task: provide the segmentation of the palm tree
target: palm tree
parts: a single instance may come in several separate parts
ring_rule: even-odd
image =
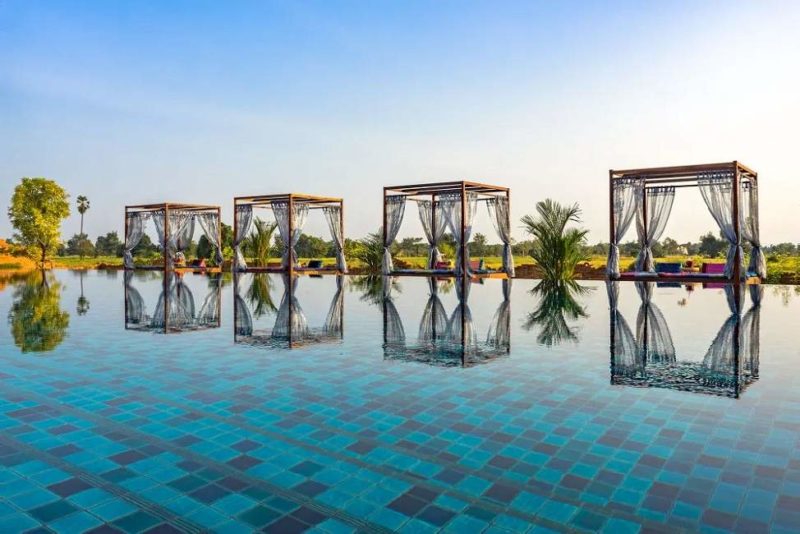
[[[253,316],[257,319],[268,313],[276,312],[277,309],[271,296],[272,280],[269,274],[265,273],[257,273],[253,275],[253,280],[247,292],[246,297],[249,302],[254,308]]]
[[[82,237],[84,233],[84,216],[85,212],[89,210],[90,206],[90,202],[88,198],[82,194],[77,197],[77,209],[81,216],[80,231]]]
[[[543,278],[550,280],[571,280],[574,276],[574,272],[578,263],[585,259],[584,249],[588,230],[576,228],[567,228],[568,223],[579,223],[581,211],[578,205],[564,206],[550,199],[536,203],[536,209],[539,215],[537,219],[529,215],[524,216],[521,220],[526,231],[535,238],[531,250],[531,254],[543,272]]]
[[[377,274],[381,272],[384,252],[383,240],[381,231],[368,234],[365,238],[358,241],[353,252],[353,257],[360,261],[368,274]]]
[[[254,259],[257,266],[266,266],[270,258],[273,235],[277,228],[277,223],[268,223],[257,217],[254,221],[254,227],[250,234],[245,241],[245,246]]]

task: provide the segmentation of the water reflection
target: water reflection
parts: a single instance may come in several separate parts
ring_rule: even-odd
[[[84,292],[84,279],[87,272],[83,270],[75,271],[79,277],[80,285],[80,295],[77,301],[76,307],[76,311],[79,316],[83,316],[87,314],[90,308],[90,304],[89,300],[85,297]]]
[[[412,361],[437,366],[450,367],[457,366],[468,367],[487,362],[510,353],[510,302],[511,280],[502,280],[502,300],[494,314],[485,339],[479,340],[469,303],[469,296],[472,283],[468,280],[449,280],[440,281],[435,278],[427,278],[428,296],[420,318],[416,341],[409,342],[401,317],[394,302],[392,280],[385,280],[382,286],[382,296],[384,351],[384,358],[388,360]],[[449,315],[440,298],[440,293],[447,291],[450,287],[455,287],[458,303]]]
[[[162,288],[152,315],[148,313],[144,298],[133,283],[134,277],[148,278],[148,274],[158,276],[158,273],[144,273],[138,274],[133,271],[126,271],[124,284],[125,296],[125,328],[131,330],[169,333],[200,330],[219,327],[221,323],[221,295],[223,280],[220,274],[202,275],[208,279],[208,290],[198,310],[194,295],[181,274],[168,272],[162,274]]]
[[[578,329],[569,325],[568,320],[575,321],[589,317],[584,308],[578,301],[576,297],[584,295],[593,290],[574,281],[552,281],[542,280],[531,290],[531,294],[538,296],[539,300],[536,309],[528,314],[523,325],[524,330],[540,329],[537,335],[538,342],[549,347],[560,344],[567,341],[577,343],[579,339],[577,334]]]
[[[69,314],[61,308],[61,300],[62,284],[56,280],[54,276],[44,271],[34,271],[15,283],[12,305],[9,314],[9,322],[15,344],[24,352],[44,352],[53,350],[64,340],[69,324]]]
[[[246,274],[235,273],[234,278],[234,343],[283,348],[294,348],[310,344],[331,341],[339,341],[343,338],[344,276],[336,276],[336,288],[328,309],[324,324],[320,327],[311,327],[297,295],[297,290],[301,277],[291,277],[286,274],[279,276],[283,286],[283,292],[279,305],[275,306],[271,293],[276,278],[266,273]],[[275,318],[271,328],[257,328],[253,321],[274,313]]]
[[[610,308],[611,383],[618,385],[667,388],[736,398],[752,383],[758,379],[760,343],[760,307],[763,294],[763,285],[743,286],[723,285],[729,312],[701,362],[680,360],[677,356],[671,332],[663,314],[652,299],[653,282],[636,282],[636,289],[641,301],[636,321],[636,333],[634,334],[624,316],[618,311],[619,282],[608,282],[607,286]],[[745,291],[750,293],[751,308],[742,316]]]

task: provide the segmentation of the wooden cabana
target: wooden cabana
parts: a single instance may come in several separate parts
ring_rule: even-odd
[[[342,198],[320,196],[298,193],[278,194],[234,197],[234,270],[239,271],[264,272],[287,272],[291,275],[298,274],[347,274],[347,266],[344,251],[344,207]],[[284,247],[280,265],[270,266],[248,267],[242,251],[242,245],[252,227],[254,208],[270,209],[275,217]],[[336,253],[336,264],[334,268],[326,268],[321,265],[299,267],[295,248],[300,238],[309,210],[322,210],[331,233]]]
[[[125,237],[123,261],[125,269],[156,269],[186,271],[200,270],[205,271],[221,271],[223,260],[221,241],[221,210],[219,206],[178,203],[160,203],[156,204],[133,205],[125,207]],[[212,268],[182,265],[175,265],[175,256],[185,250],[191,242],[196,223],[199,223],[207,239],[214,249],[216,266]],[[139,243],[144,235],[145,226],[148,220],[152,221],[155,227],[159,246],[162,252],[162,265],[135,266],[133,259],[133,251]]]
[[[690,282],[717,279],[730,282],[746,280],[756,282],[766,278],[766,263],[761,249],[758,210],[758,177],[756,172],[737,161],[722,163],[609,171],[609,204],[610,246],[607,268],[608,279],[635,280],[670,279]],[[712,216],[730,246],[723,270],[719,265],[706,266],[701,272],[675,264],[656,265],[653,258],[652,247],[662,236],[671,212],[676,190],[683,188],[698,188]],[[619,262],[619,244],[634,220],[640,249],[633,272],[621,272]],[[752,248],[749,266],[744,268],[743,242],[749,243]]]
[[[497,277],[502,278],[515,276],[511,248],[510,213],[510,188],[467,181],[444,182],[383,187],[383,225],[382,230],[384,253],[382,270],[384,275],[443,275]],[[426,269],[395,269],[389,248],[399,233],[408,199],[417,202],[421,221],[429,247],[429,255]],[[494,273],[485,269],[481,270],[470,264],[468,244],[472,233],[473,220],[479,202],[486,202],[496,230],[503,244],[503,269]],[[441,264],[438,246],[448,228],[456,241],[456,259],[454,268]]]

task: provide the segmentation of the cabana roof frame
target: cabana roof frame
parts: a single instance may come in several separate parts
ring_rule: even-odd
[[[276,203],[288,204],[289,212],[293,213],[296,205],[305,205],[309,209],[339,208],[339,225],[342,235],[342,241],[344,241],[344,205],[343,198],[314,195],[303,193],[283,193],[279,194],[269,194],[234,197],[234,224],[233,231],[235,236],[239,236],[239,228],[237,212],[237,208],[241,206],[247,206],[251,208],[259,208],[272,209],[272,205]],[[243,269],[252,271],[257,270],[263,270],[281,272],[288,272],[292,277],[297,270],[290,255],[290,259],[286,268],[276,269]],[[294,216],[289,216],[288,221],[288,232],[290,236],[293,232]],[[337,268],[335,274],[346,274],[346,269]],[[323,270],[313,272],[315,274],[325,274]]]
[[[445,195],[461,195],[461,201],[461,228],[460,234],[464,237],[466,222],[466,200],[468,192],[478,195],[478,200],[490,201],[499,197],[504,197],[510,206],[511,192],[510,188],[466,180],[435,182],[418,184],[383,186],[383,216],[382,231],[384,246],[388,252],[387,235],[387,198],[393,196],[405,196],[406,200],[431,201],[435,204],[439,202],[438,197]],[[463,237],[457,245],[459,249],[460,265],[456,265],[456,272],[469,273],[468,260],[466,254],[466,243]],[[510,210],[508,210],[506,224],[510,226]],[[416,273],[408,272],[402,274],[429,274],[423,271]],[[436,218],[435,212],[432,218],[435,227]],[[395,272],[383,274],[399,274]],[[433,205],[431,210],[436,210]],[[513,272],[513,264],[510,271]]]
[[[754,187],[758,185],[758,173],[737,160],[729,162],[617,170],[609,169],[609,225],[611,241],[613,243],[616,229],[614,218],[615,203],[614,186],[619,180],[634,179],[641,180],[645,191],[659,187],[683,188],[700,186],[700,180],[712,173],[729,174],[732,182],[732,194],[731,217],[733,221],[739,221],[742,208],[741,188],[743,183],[747,183]],[[732,278],[729,280],[739,280],[741,276],[741,251],[737,249]],[[622,273],[619,279],[636,280],[641,279],[637,273]],[[741,240],[742,229],[739,223],[734,228],[737,240]],[[647,212],[647,194],[644,194],[640,210]],[[691,276],[672,277],[668,275],[663,278],[675,278],[684,281],[691,281]],[[645,216],[644,227],[646,233],[648,222]]]

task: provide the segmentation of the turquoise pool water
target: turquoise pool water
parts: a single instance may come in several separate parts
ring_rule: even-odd
[[[0,523],[7,532],[41,529],[58,532],[295,531],[521,532],[526,531],[796,531],[800,522],[800,330],[800,294],[792,288],[767,286],[762,296],[743,289],[740,303],[723,289],[621,285],[612,311],[605,283],[536,289],[537,281],[515,280],[510,287],[495,279],[463,288],[419,278],[398,279],[387,293],[378,283],[354,278],[301,278],[289,293],[282,277],[248,275],[218,279],[192,275],[165,283],[157,272],[125,278],[122,273],[61,272],[10,282],[0,293],[0,312],[9,318],[0,329]]]

